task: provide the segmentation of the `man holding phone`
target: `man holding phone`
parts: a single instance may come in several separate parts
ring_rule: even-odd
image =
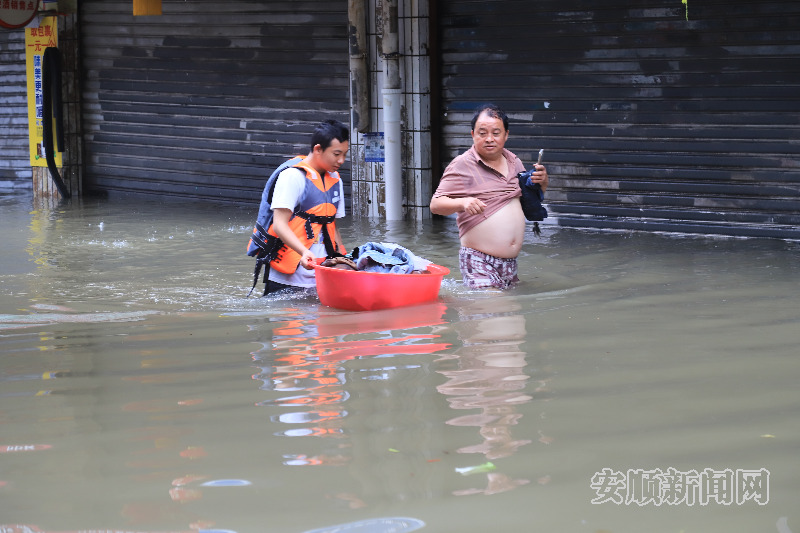
[[[504,148],[509,134],[507,115],[496,105],[488,104],[477,108],[471,123],[472,147],[454,159],[447,168],[431,201],[430,208],[433,213],[446,216],[456,213],[460,239],[459,264],[464,283],[472,289],[490,288],[507,289],[519,282],[517,274],[517,260],[523,241],[526,224],[520,201],[521,192],[516,174],[525,170],[520,158]],[[530,181],[539,184],[544,192],[549,182],[546,168],[538,163]]]

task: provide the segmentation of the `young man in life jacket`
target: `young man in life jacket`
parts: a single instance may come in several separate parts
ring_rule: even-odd
[[[489,104],[477,109],[471,121],[473,145],[470,149],[455,158],[446,169],[429,207],[433,213],[446,216],[456,213],[461,245],[459,256],[459,264],[464,283],[472,289],[491,288],[506,289],[518,284],[517,260],[523,241],[526,224],[520,199],[522,195],[517,174],[525,170],[519,158],[504,147],[509,135],[507,115],[497,106]],[[550,181],[546,168],[540,164],[536,164],[530,181],[539,184],[543,192]]]
[[[345,206],[342,181],[337,172],[345,160],[349,147],[349,130],[343,123],[328,119],[317,126],[311,135],[311,152],[298,163],[282,171],[276,182],[272,199],[273,223],[268,229],[269,234],[281,240],[283,244],[270,264],[266,293],[290,287],[315,287],[315,279],[312,264],[317,257],[325,257],[333,252],[347,253],[334,219],[345,217]]]

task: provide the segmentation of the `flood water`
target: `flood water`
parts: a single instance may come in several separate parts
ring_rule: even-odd
[[[0,195],[0,531],[273,532],[614,532],[800,532],[800,423],[800,304],[800,246],[797,242],[589,232],[544,225],[541,238],[529,232],[520,259],[521,287],[502,293],[468,291],[461,285],[457,262],[457,231],[452,220],[393,224],[347,219],[340,228],[349,247],[372,241],[396,242],[449,269],[436,303],[390,311],[355,313],[323,307],[313,294],[273,299],[246,296],[252,281],[252,260],[243,254],[257,208],[131,198],[76,200],[62,206],[36,206],[28,195]]]

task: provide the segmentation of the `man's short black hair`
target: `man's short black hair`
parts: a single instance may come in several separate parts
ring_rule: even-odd
[[[476,108],[474,115],[471,121],[471,130],[474,131],[476,123],[480,115],[485,112],[489,117],[502,120],[505,131],[509,130],[508,118],[505,112],[495,104],[489,103],[488,104],[484,104]]]
[[[324,121],[317,125],[312,134],[311,139],[311,150],[318,144],[322,147],[323,151],[329,147],[334,138],[340,142],[349,141],[349,128],[340,122],[335,120],[330,119]]]

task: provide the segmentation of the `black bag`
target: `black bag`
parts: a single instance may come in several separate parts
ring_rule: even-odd
[[[529,180],[535,169],[530,171],[520,172],[517,176],[522,194],[521,201],[523,213],[527,220],[534,222],[533,231],[537,236],[541,233],[538,222],[548,217],[548,213],[542,204],[544,194],[539,183],[534,183]]]

